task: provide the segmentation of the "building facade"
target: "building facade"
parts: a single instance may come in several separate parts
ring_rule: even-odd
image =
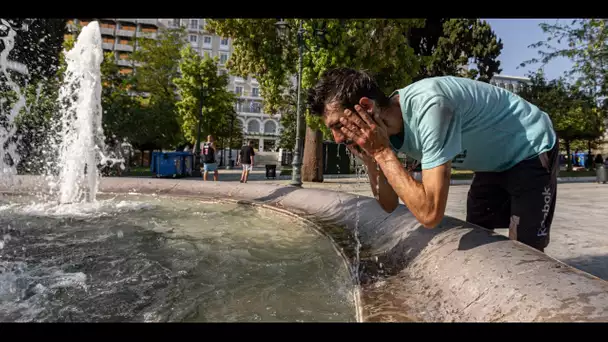
[[[238,119],[243,127],[244,141],[254,141],[254,147],[260,151],[278,151],[278,143],[281,129],[280,120],[280,113],[271,114],[263,112],[263,99],[260,93],[260,86],[257,80],[251,77],[245,78],[230,75],[228,89],[238,96],[235,108]],[[221,73],[228,73],[225,65],[233,52],[232,39],[218,36],[205,31],[206,18],[182,18],[178,19],[159,19],[160,27],[169,29],[183,27],[187,30],[187,42],[202,56],[218,57],[220,70]]]
[[[515,93],[517,93],[523,84],[527,85],[531,84],[530,78],[524,77],[515,76],[499,75],[494,75],[490,81],[491,84],[497,86],[501,87]]]
[[[159,19],[139,19],[117,18],[100,18],[96,19],[74,19],[68,20],[68,28],[71,36],[78,25],[85,26],[90,22],[94,20],[99,22],[102,39],[102,47],[104,52],[114,52],[117,65],[120,66],[120,72],[124,74],[132,73],[134,69],[134,65],[131,59],[131,54],[137,49],[136,38],[141,37],[151,38],[156,39],[160,25]]]

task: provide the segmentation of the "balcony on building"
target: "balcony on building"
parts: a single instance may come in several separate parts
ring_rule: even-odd
[[[102,49],[107,50],[114,50],[114,44],[113,42],[109,43],[111,42],[105,42],[105,40],[102,44]]]
[[[101,27],[101,29],[100,30],[102,35],[114,35],[115,29],[113,28],[105,27]]]
[[[135,31],[134,29],[132,30],[119,29],[116,31],[116,35],[118,36],[129,37],[131,38],[134,37],[135,33]]]
[[[126,22],[130,23],[137,24],[137,19],[135,18],[119,18],[115,20],[122,22]]]
[[[156,39],[157,37],[157,32],[149,32],[139,31],[137,35],[139,37],[147,38],[152,39]]]
[[[138,23],[142,24],[155,26],[159,26],[159,22],[158,19],[138,19]]]
[[[133,62],[127,59],[120,59],[120,58],[116,61],[117,65],[122,66],[131,67],[133,64]]]
[[[115,46],[115,50],[120,51],[124,51],[133,52],[134,49],[132,45],[127,44],[123,43],[117,43]]]

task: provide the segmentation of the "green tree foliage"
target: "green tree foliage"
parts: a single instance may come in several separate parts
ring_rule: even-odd
[[[608,70],[608,32],[606,19],[575,19],[569,23],[539,24],[544,33],[548,36],[546,40],[535,43],[529,47],[539,49],[540,58],[535,58],[522,63],[521,67],[538,63],[546,64],[559,57],[564,57],[573,61],[573,67],[565,72],[566,76],[574,78],[577,86],[598,100],[604,100],[608,94],[608,86],[607,82]],[[566,47],[557,47],[564,42],[568,43]]]
[[[227,137],[231,119],[234,114],[235,94],[227,90],[229,75],[219,73],[218,58],[202,57],[189,45],[182,49],[179,67],[181,71],[181,77],[173,79],[181,98],[177,105],[177,110],[182,133],[188,143],[194,144],[197,138],[198,126],[202,102],[201,136],[212,134],[218,139]],[[242,134],[242,130],[233,130],[233,134],[237,135]]]
[[[296,119],[297,91],[295,87],[291,87],[288,92],[284,97],[283,105],[278,109],[281,114],[280,123],[282,128],[278,147],[291,151],[295,150],[296,128],[297,124]]]
[[[541,71],[532,75],[531,84],[521,88],[518,94],[550,115],[554,127],[559,137],[563,142],[568,156],[571,154],[571,143],[577,140],[596,140],[601,136],[604,129],[602,113],[592,96],[582,91],[576,86],[568,85],[563,78],[548,82]],[[568,170],[572,169],[571,161],[568,159]]]
[[[496,36],[487,22],[477,19],[453,19],[437,18],[435,19],[426,19],[424,26],[412,29],[409,35],[409,39],[416,55],[420,58],[421,70],[416,80],[428,77],[451,75],[458,75],[475,79],[488,83],[494,74],[500,73],[500,63],[498,59],[503,47],[502,41]],[[476,67],[464,72],[461,68],[471,62],[475,63]]]
[[[173,147],[181,141],[181,130],[178,122],[176,106],[177,100],[177,89],[172,80],[179,76],[179,69],[180,51],[186,43],[185,40],[186,34],[183,28],[171,29],[161,31],[157,39],[138,38],[136,42],[138,48],[132,55],[132,59],[135,63],[137,70],[135,76],[135,83],[131,90],[146,96],[141,101],[141,112],[137,114],[144,126],[140,127],[139,139],[134,139],[134,145],[141,149],[153,149],[165,147]]]

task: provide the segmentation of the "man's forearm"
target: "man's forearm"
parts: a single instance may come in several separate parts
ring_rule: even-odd
[[[378,167],[376,163],[372,163],[371,165],[366,165],[371,188],[372,192],[379,203],[384,210],[389,213],[395,210],[398,204],[399,200],[397,195],[391,186],[388,182],[382,170]]]
[[[390,150],[385,150],[376,157],[376,161],[380,167],[395,193],[405,204],[419,222],[426,226],[431,226],[435,220],[434,216],[435,210],[433,202],[427,195],[423,184],[415,180],[410,172],[406,171],[394,152]]]

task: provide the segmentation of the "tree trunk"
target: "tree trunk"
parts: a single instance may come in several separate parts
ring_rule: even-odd
[[[305,141],[303,154],[302,177],[302,182],[323,182],[323,169],[322,165],[323,153],[323,133],[319,130],[314,130],[307,126],[306,131]]]
[[[567,171],[572,171],[572,158],[570,144],[570,140],[568,140],[564,139],[565,146],[566,150],[567,160]]]
[[[140,167],[144,167],[144,150],[142,149],[140,149],[140,154],[141,152],[140,159]]]

